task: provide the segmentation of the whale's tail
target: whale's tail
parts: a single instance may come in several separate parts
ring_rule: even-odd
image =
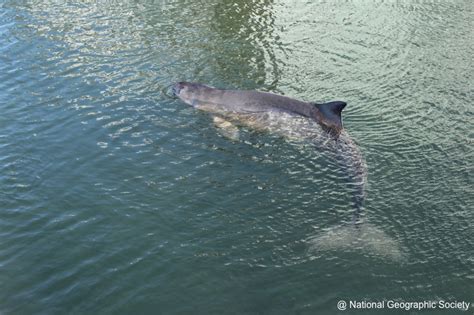
[[[383,259],[398,261],[403,260],[403,253],[398,242],[379,228],[372,224],[364,221],[364,210],[365,192],[367,180],[367,172],[365,163],[357,147],[354,143],[346,138],[342,135],[338,140],[337,158],[343,169],[346,179],[346,183],[351,191],[353,205],[352,218],[349,222],[329,228],[323,229],[315,236],[310,238],[309,243],[309,248],[312,253],[335,250],[340,250],[348,252],[354,251],[369,256],[376,256]]]
[[[353,251],[370,256],[376,256],[385,259],[399,261],[403,259],[403,253],[398,242],[379,228],[372,224],[364,221],[364,208],[366,177],[366,170],[364,162],[355,146],[346,142],[344,145],[346,150],[340,150],[339,159],[343,167],[348,186],[352,193],[353,204],[352,217],[350,221],[330,228],[323,229],[315,236],[309,238],[309,249],[311,253],[327,251],[340,250],[349,252]],[[348,150],[350,146],[353,150]]]
[[[374,256],[379,258],[397,261],[401,261],[404,255],[398,242],[376,226],[366,222],[359,222],[355,224],[350,223],[340,226],[335,226],[331,228],[323,229],[318,235],[311,237],[308,241],[310,254],[315,254],[330,251],[335,251],[356,252],[368,256]]]

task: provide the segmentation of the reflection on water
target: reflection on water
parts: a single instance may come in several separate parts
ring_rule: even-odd
[[[275,21],[273,1],[241,1],[238,6],[232,1],[222,1],[214,6],[214,17],[212,21],[212,31],[219,35],[219,40],[215,41],[216,48],[215,63],[217,75],[230,87],[238,85],[244,89],[250,89],[258,87],[273,91],[276,87],[280,78],[279,63],[283,61],[276,58],[274,50],[284,51],[275,30]]]
[[[0,164],[0,268],[0,310],[8,314],[51,313],[229,313],[331,313],[340,298],[427,300],[449,299],[470,301],[473,292],[472,221],[472,129],[469,123],[472,116],[472,32],[469,21],[473,9],[469,2],[292,2],[274,1],[205,2],[173,1],[98,1],[65,3],[54,1],[7,1],[0,3]],[[220,87],[272,91],[308,101],[344,100],[349,103],[343,114],[345,127],[358,144],[366,160],[369,171],[365,218],[367,223],[358,230],[340,225],[351,217],[351,194],[339,165],[325,152],[304,144],[294,145],[274,136],[242,129],[240,141],[230,141],[215,130],[212,119],[170,98],[166,93],[170,83],[181,80],[198,81]]]

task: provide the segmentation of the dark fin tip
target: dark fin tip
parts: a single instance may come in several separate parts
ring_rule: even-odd
[[[348,103],[341,101],[334,101],[330,102],[321,104],[315,104],[319,111],[320,115],[319,120],[322,125],[327,128],[337,136],[338,136],[343,127],[341,115],[342,111]]]

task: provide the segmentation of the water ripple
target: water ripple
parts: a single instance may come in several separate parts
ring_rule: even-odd
[[[0,110],[0,202],[2,206],[0,255],[1,279],[0,308],[7,313],[125,313],[154,311],[212,313],[301,313],[327,312],[341,296],[357,298],[421,297],[431,299],[469,299],[472,286],[472,176],[472,87],[471,52],[470,8],[463,2],[375,2],[370,5],[358,2],[317,2],[249,1],[209,3],[139,1],[82,3],[46,1],[6,1],[0,5]],[[346,128],[363,152],[370,174],[364,217],[367,223],[358,233],[342,225],[352,216],[350,192],[344,173],[329,153],[242,128],[239,141],[230,141],[216,131],[210,118],[170,97],[169,83],[180,80],[200,81],[223,88],[260,89],[311,101],[345,100],[349,103],[343,114]]]

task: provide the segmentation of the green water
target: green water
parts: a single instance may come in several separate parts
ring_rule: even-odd
[[[145,1],[6,1],[0,1],[0,314],[410,314],[415,310],[336,310],[337,301],[471,301],[470,311],[431,309],[424,314],[474,314],[473,160],[473,5],[471,1],[332,1]],[[349,102],[343,114],[345,127],[359,145],[368,166],[368,185],[364,216],[367,240],[350,233],[337,240],[327,231],[337,231],[352,215],[350,192],[337,165],[323,153],[271,135],[243,129],[239,141],[227,140],[214,126],[210,117],[169,96],[169,84],[181,80],[196,81],[223,88],[254,89],[282,94],[309,101],[343,100]]]

